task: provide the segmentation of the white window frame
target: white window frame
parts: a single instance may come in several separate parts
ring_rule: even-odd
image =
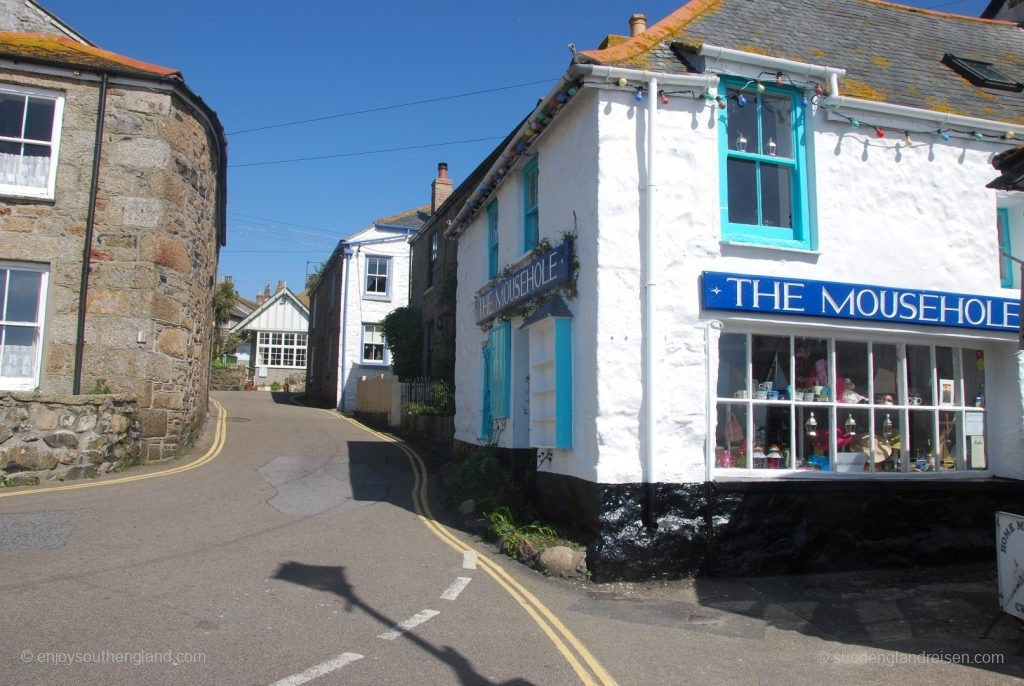
[[[51,200],[55,198],[55,183],[57,172],[65,96],[58,92],[8,84],[0,84],[0,95],[13,95],[54,100],[54,115],[50,141],[0,136],[0,141],[37,145],[47,145],[51,148],[50,166],[46,188],[0,183],[0,196],[24,197]]]
[[[389,351],[384,337],[383,328],[379,322],[363,322],[361,327],[360,350],[360,363],[364,365],[381,366],[387,366],[389,363]],[[382,347],[381,360],[369,359],[365,358],[365,347],[367,344],[368,327],[373,327],[379,331],[380,341]],[[377,343],[368,343],[375,346]]]
[[[392,256],[367,254],[364,263],[363,286],[363,293],[365,298],[379,300],[391,300],[392,273]],[[376,277],[384,276],[385,282],[385,288],[383,292],[369,290],[369,280],[371,276]],[[385,270],[383,275],[376,271],[371,274],[370,269],[371,260],[378,260],[384,263]]]
[[[4,301],[0,301],[0,327],[9,324],[23,326],[27,325],[37,327],[38,344],[36,350],[31,377],[8,377],[0,376],[0,390],[31,390],[38,387],[41,368],[42,351],[45,332],[45,318],[48,284],[50,271],[48,266],[36,263],[8,262],[0,261],[0,269],[34,272],[41,273],[40,291],[35,321],[8,321],[3,318]],[[2,328],[0,328],[0,365],[2,365],[3,343]],[[6,282],[4,288],[5,300],[8,292]]]
[[[306,367],[308,351],[308,333],[291,331],[257,331],[257,349],[256,366],[264,366],[277,368],[302,369]],[[291,364],[285,364],[284,360],[290,357]],[[298,364],[301,357],[302,363]]]

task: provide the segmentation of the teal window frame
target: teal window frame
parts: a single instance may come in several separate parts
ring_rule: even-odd
[[[488,340],[483,351],[483,368],[482,391],[481,422],[480,438],[487,441],[494,440],[493,420],[509,417],[511,383],[510,382],[511,356],[511,324],[506,321],[492,327],[488,333]]]
[[[536,155],[524,167],[522,176],[523,182],[523,253],[528,252],[538,245],[539,241],[539,159]],[[535,185],[536,191],[532,200],[530,190],[531,183]]]
[[[790,122],[792,158],[778,157],[755,152],[746,152],[730,149],[729,111],[738,106],[737,97],[731,97],[730,90],[741,92],[747,101],[746,107],[756,109],[757,132],[752,147],[761,151],[763,98],[748,80],[726,79],[721,80],[718,94],[729,106],[718,110],[722,241],[808,251],[817,249],[816,234],[811,216],[810,188],[807,143],[806,110],[802,105],[803,93],[795,89],[765,85],[764,95],[789,98],[791,105],[791,118]],[[735,223],[729,220],[729,160],[741,160],[756,163],[756,188],[758,215],[758,224]],[[790,172],[790,206],[792,210],[791,228],[762,224],[761,168],[766,165],[787,168]]]
[[[1000,274],[1000,282],[1002,287],[1009,288],[1013,287],[1013,266],[1012,261],[1009,255],[1012,255],[1012,250],[1010,230],[1009,213],[1008,208],[997,208],[997,221],[999,256]]]
[[[498,277],[498,272],[499,256],[498,252],[499,246],[499,235],[498,231],[499,211],[498,201],[496,200],[488,205],[487,210],[488,244],[488,278],[491,279]]]

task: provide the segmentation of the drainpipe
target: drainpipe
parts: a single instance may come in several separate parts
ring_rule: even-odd
[[[340,409],[343,413],[346,409],[345,402],[345,368],[346,362],[348,301],[350,260],[354,251],[346,244],[343,249],[344,257],[343,275],[344,281],[343,296],[341,302],[342,313],[341,334],[341,350],[339,358],[340,362],[338,372],[338,386],[340,390]]]
[[[85,321],[92,241],[94,230],[96,205],[105,114],[105,107],[108,79],[107,73],[101,73],[98,101],[98,111],[93,154],[93,160],[83,252],[79,296],[75,355],[72,394],[77,395],[81,393],[81,379],[84,350]]]
[[[655,301],[655,255],[655,219],[657,182],[656,175],[656,127],[658,104],[658,77],[651,75],[648,81],[647,98],[648,111],[646,157],[647,167],[647,180],[645,192],[645,216],[641,229],[641,241],[643,245],[641,273],[645,275],[642,325],[644,329],[641,369],[643,421],[641,433],[642,462],[647,484],[647,525],[654,528],[657,524],[656,509],[656,482],[654,472],[656,449],[655,372],[654,368],[656,332]]]

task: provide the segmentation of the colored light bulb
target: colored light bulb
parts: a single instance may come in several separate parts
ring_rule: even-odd
[[[624,87],[628,84],[628,80],[624,77],[622,77],[618,79],[618,84],[620,87]]]
[[[765,91],[765,86],[760,82],[756,84],[756,89],[758,93],[764,93]]]
[[[638,88],[635,94],[634,98],[639,104],[639,102],[643,102],[643,92],[641,88]]]
[[[950,134],[946,131],[941,131],[940,134],[940,139],[943,141],[949,141],[950,139]]]
[[[741,107],[742,107],[746,106],[747,102],[747,100],[743,94],[740,94],[737,99],[737,104]]]
[[[852,128],[859,128],[860,124],[860,122],[856,119],[850,119],[850,124]]]
[[[885,137],[885,131],[880,127],[876,127],[875,132],[876,137],[881,138]]]

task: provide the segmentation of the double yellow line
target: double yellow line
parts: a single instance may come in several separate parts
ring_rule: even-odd
[[[389,435],[371,429],[351,419],[330,411],[324,410],[333,416],[340,417],[386,441],[397,445],[408,457],[414,473],[413,504],[416,514],[432,533],[445,543],[461,553],[470,551],[476,554],[478,565],[522,607],[548,637],[581,679],[583,684],[609,686],[614,685],[615,681],[590,652],[557,617],[538,599],[497,564],[455,536],[434,518],[429,507],[427,495],[427,473],[424,463],[418,454],[401,441]]]
[[[177,474],[197,468],[211,461],[219,455],[225,443],[226,437],[226,425],[227,413],[222,405],[216,400],[211,398],[210,402],[216,407],[218,414],[213,444],[205,454],[196,460],[187,464],[164,470],[100,481],[88,481],[80,483],[40,488],[34,488],[30,490],[6,492],[0,492],[0,498],[20,496],[44,493],[114,485]]]

